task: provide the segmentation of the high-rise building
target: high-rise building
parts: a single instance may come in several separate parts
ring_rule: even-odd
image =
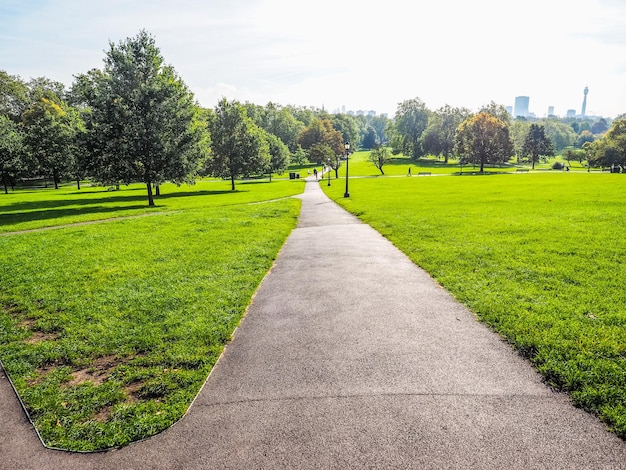
[[[527,117],[529,114],[529,96],[516,96],[515,99],[514,112],[513,117]]]
[[[548,109],[548,116],[554,116],[554,106],[549,106]]]
[[[566,113],[566,117],[568,118],[572,118],[576,117],[576,110],[574,109],[568,109]]]
[[[588,91],[588,89],[587,85],[584,89],[584,98],[582,106],[581,115],[583,118],[586,114],[587,98]]]

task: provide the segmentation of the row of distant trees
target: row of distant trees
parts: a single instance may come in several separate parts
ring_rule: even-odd
[[[610,126],[606,119],[562,119],[554,118],[538,119],[512,118],[504,106],[491,102],[475,113],[466,108],[452,107],[447,105],[435,111],[428,109],[422,100],[417,98],[399,103],[394,121],[390,123],[387,132],[394,153],[403,153],[415,159],[429,154],[439,156],[447,162],[451,157],[458,158],[461,164],[479,165],[482,172],[485,164],[502,164],[514,158],[521,163],[530,163],[534,169],[535,164],[557,153],[561,153],[567,160],[587,161],[590,166],[626,165],[626,150],[621,141],[621,130],[626,116],[619,116]]]
[[[89,178],[103,185],[116,185],[142,182],[146,185],[149,205],[153,205],[161,184],[168,181],[178,184],[193,182],[197,176],[211,175],[230,179],[234,191],[236,178],[283,171],[290,163],[327,162],[344,153],[344,141],[369,146],[386,140],[387,117],[331,115],[319,109],[270,104],[262,106],[223,99],[212,109],[200,108],[189,89],[171,66],[166,65],[153,37],[143,30],[137,36],[108,46],[103,67],[79,74],[69,90],[59,83],[43,78],[27,82],[0,70],[0,175],[6,193],[19,179],[42,178],[57,187],[61,180],[74,179],[79,187],[82,180]]]
[[[104,67],[79,74],[69,90],[59,83],[41,77],[27,82],[0,70],[0,175],[6,193],[19,179],[42,178],[58,187],[60,180],[74,179],[79,187],[82,180],[88,178],[103,185],[116,185],[143,182],[147,187],[148,204],[153,205],[162,182],[192,183],[197,176],[211,175],[230,179],[234,191],[236,178],[283,171],[291,163],[303,164],[307,162],[330,165],[337,173],[347,140],[355,146],[375,150],[372,160],[381,170],[389,155],[384,148],[416,158],[426,155],[437,155],[446,160],[453,156],[462,162],[479,165],[505,163],[513,156],[533,164],[561,150],[568,159],[586,160],[592,165],[625,164],[623,124],[618,118],[611,129],[606,121],[512,120],[505,108],[492,102],[474,114],[467,109],[447,106],[431,112],[419,98],[399,103],[395,117],[330,114],[321,109],[269,104],[264,106],[223,99],[212,109],[200,108],[189,89],[171,66],[166,65],[153,37],[144,30],[136,36],[109,46],[104,59]]]

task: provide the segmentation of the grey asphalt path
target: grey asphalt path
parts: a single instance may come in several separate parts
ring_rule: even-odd
[[[307,182],[300,221],[283,248],[273,269],[262,283],[247,314],[187,415],[169,430],[153,438],[117,450],[91,455],[79,455],[43,449],[23,414],[5,378],[0,377],[0,468],[109,469],[204,469],[327,468],[626,469],[626,443],[605,430],[596,418],[572,406],[566,397],[547,388],[532,368],[503,342],[372,228],[360,222],[327,199],[316,182]]]

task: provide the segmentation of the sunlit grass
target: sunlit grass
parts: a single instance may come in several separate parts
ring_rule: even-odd
[[[622,437],[626,437],[626,245],[626,213],[622,207],[626,175],[571,173],[415,178],[350,179],[350,199],[343,199],[343,185],[321,186],[339,203],[381,232],[484,321],[505,337],[525,356],[529,358],[552,386],[570,393],[575,404],[597,414]]]
[[[240,204],[291,196],[302,192],[304,185],[303,180],[274,180],[270,183],[266,180],[237,181],[235,192],[230,190],[230,181],[200,180],[194,186],[184,185],[165,184],[161,186],[161,196],[155,197],[155,207],[149,207],[147,203],[147,193],[145,185],[135,184],[128,186],[121,186],[119,191],[109,191],[104,187],[84,185],[81,190],[77,190],[75,185],[66,185],[57,190],[52,188],[28,190],[22,189],[6,194],[0,194],[0,233],[82,222],[185,209]]]
[[[303,185],[274,182],[270,184],[240,184],[238,193],[222,192],[221,186],[206,192],[186,194],[183,187],[178,194],[159,199],[161,215],[0,237],[0,356],[46,445],[77,450],[90,450],[122,445],[164,430],[183,415],[200,388],[242,316],[252,296],[296,222],[301,201],[283,198]],[[77,209],[73,217],[61,212],[61,221],[81,220],[81,206],[88,215],[94,203],[128,216],[135,194],[143,192],[130,188],[126,192],[66,194],[58,197]],[[23,205],[32,215],[31,223],[36,226],[36,214],[56,211],[53,204],[47,205],[48,193],[25,195]],[[51,215],[46,222],[61,223]],[[3,226],[8,231],[23,224]],[[38,203],[48,209],[38,211]]]

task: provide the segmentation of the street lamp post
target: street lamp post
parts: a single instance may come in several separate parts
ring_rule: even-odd
[[[330,177],[331,176],[330,173],[331,173],[330,168],[331,170],[330,163],[327,168],[328,170],[328,184],[326,185],[331,186]]]
[[[349,159],[350,143],[346,142],[344,146],[345,147],[346,163],[346,185],[345,189],[344,198],[346,198],[350,197],[348,186],[349,166]]]

